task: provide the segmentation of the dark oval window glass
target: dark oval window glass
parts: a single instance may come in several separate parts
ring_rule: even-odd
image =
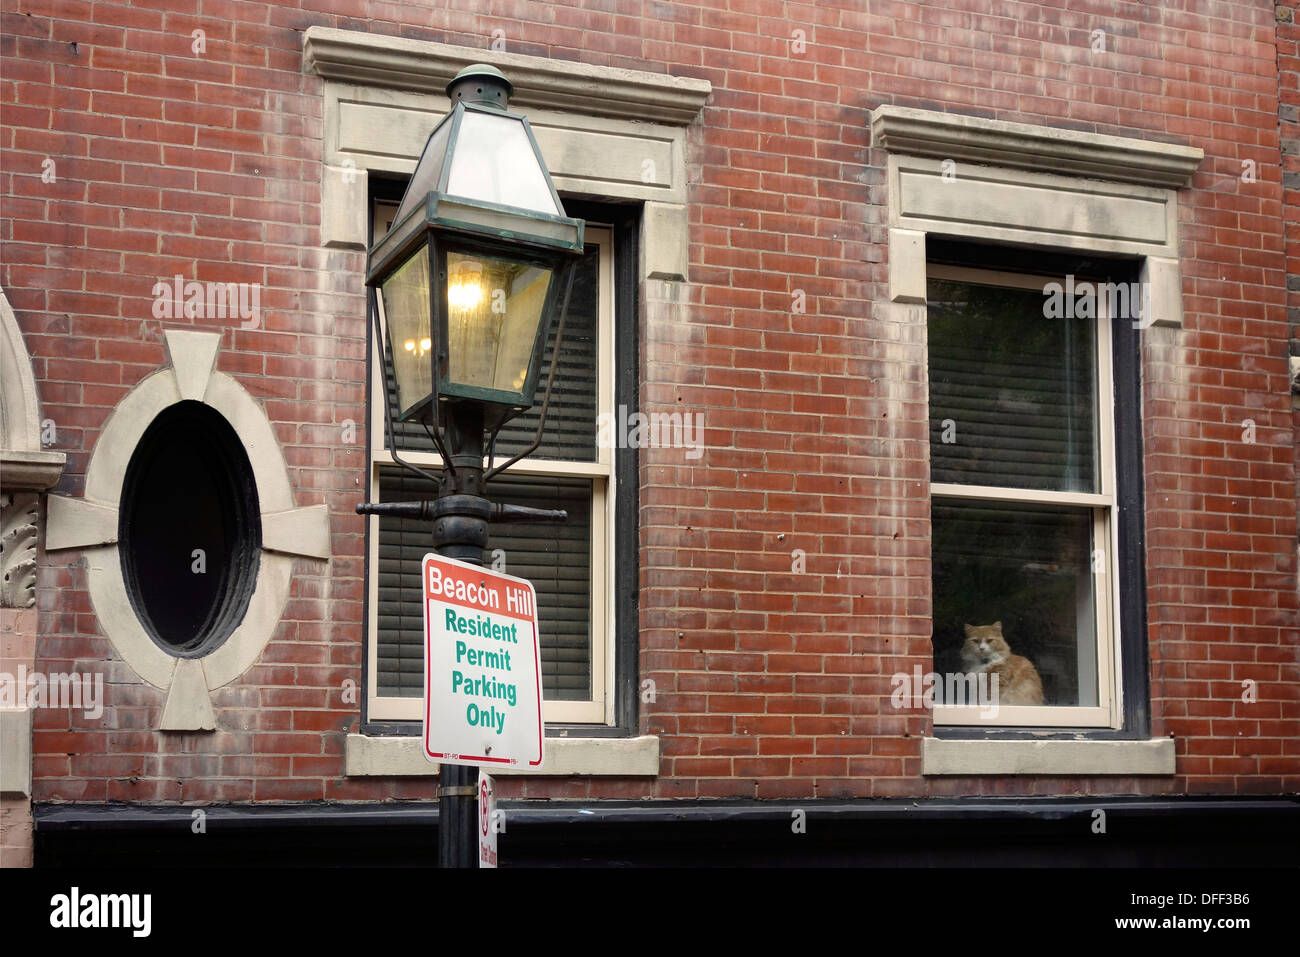
[[[161,412],[145,431],[127,466],[119,515],[119,550],[127,592],[135,613],[153,639],[169,653],[183,657],[198,657],[218,647],[243,620],[256,581],[261,545],[260,513],[254,475],[242,443],[226,418],[199,401],[182,401]]]

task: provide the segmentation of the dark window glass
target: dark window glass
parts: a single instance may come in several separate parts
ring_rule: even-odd
[[[260,512],[254,475],[242,442],[224,417],[199,401],[182,401],[161,412],[144,433],[127,466],[119,515],[119,550],[127,592],[134,611],[150,636],[165,649],[176,656],[200,656],[220,645],[242,621],[256,580],[261,548]]]
[[[1035,289],[1012,289],[934,279],[928,285],[928,350],[929,364],[931,479],[935,482],[1093,493],[1096,489],[1096,463],[1094,318],[1046,318],[1047,294]]]
[[[1086,509],[935,499],[932,508],[932,548],[935,670],[939,675],[978,672],[962,651],[968,637],[966,625],[984,629],[998,623],[1006,654],[1027,659],[1041,684],[1042,701],[1013,700],[1009,703],[1056,705],[1097,705],[1097,659],[1094,581],[1090,558],[1093,548],[1093,515]],[[1032,673],[1021,685],[1032,686]]]
[[[588,700],[591,695],[591,544],[590,514],[593,483],[588,479],[506,473],[488,483],[488,497],[494,502],[568,511],[568,521],[559,524],[495,523],[489,526],[490,543],[482,555],[485,566],[504,563],[503,572],[532,581],[537,594],[544,695],[545,700]],[[422,557],[433,549],[430,523],[382,515],[379,520],[377,687],[380,696],[419,697],[423,694],[423,612],[420,579]],[[427,500],[436,497],[436,489],[425,480],[401,470],[381,468],[378,495],[383,502]]]

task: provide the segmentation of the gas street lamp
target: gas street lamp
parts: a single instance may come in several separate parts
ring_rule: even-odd
[[[438,484],[436,501],[357,505],[357,512],[426,519],[434,522],[434,549],[441,555],[480,565],[489,521],[564,521],[565,512],[490,503],[483,495],[485,482],[537,448],[540,443],[557,364],[576,262],[583,252],[584,221],[567,217],[526,118],[507,110],[513,87],[497,68],[477,64],[461,71],[446,88],[452,108],[430,135],[390,230],[369,251],[366,282],[382,305],[383,327],[375,310],[376,340],[392,368],[399,418],[425,426],[444,462],[441,477],[401,460],[395,441],[390,403],[385,401],[389,446],[397,463]],[[439,791],[439,866],[470,866],[477,858],[473,807],[477,768],[442,764]],[[536,436],[530,446],[500,465],[492,466],[495,437],[505,422],[533,406],[548,335],[558,325]]]

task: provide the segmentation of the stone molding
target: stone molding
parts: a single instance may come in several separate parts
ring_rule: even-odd
[[[887,164],[889,226],[927,233],[1022,245],[1034,245],[1135,257],[1155,256],[1176,261],[1178,254],[1177,194],[1171,190],[996,166],[977,165],[966,162],[949,165],[947,160],[890,154]]]
[[[1048,170],[1059,174],[1177,189],[1188,186],[1205,153],[1200,149],[1188,146],[1019,123],[884,104],[871,113],[872,143],[892,153],[1035,170]]]
[[[305,30],[304,57],[306,69],[328,80],[356,85],[442,94],[447,84],[463,67],[482,62],[500,68],[513,84],[512,107],[545,109],[679,125],[692,123],[712,91],[707,80],[601,66],[498,51],[336,29],[314,25]]]
[[[24,489],[42,490],[51,487],[60,479],[65,463],[65,454],[58,452],[45,451],[42,447],[39,402],[29,356],[15,315],[2,289],[0,289],[0,486],[7,490]]]
[[[871,113],[872,142],[886,151],[890,303],[924,303],[926,286],[926,236],[930,234],[1054,250],[1069,249],[1141,259],[1141,284],[1150,291],[1150,314],[1141,317],[1142,327],[1182,325],[1182,293],[1179,256],[1177,188],[1188,185],[1204,154],[1198,148],[885,105]]]
[[[314,26],[308,29],[304,44],[305,69],[324,78],[323,104],[321,234],[324,247],[366,250],[368,243],[368,177],[372,172],[411,174],[431,130],[450,107],[442,87],[463,66],[481,61],[501,68],[516,87],[510,106],[526,113],[557,189],[567,196],[643,203],[640,279],[686,281],[689,235],[686,125],[695,119],[712,89],[708,82],[422,41],[394,39]]]
[[[0,493],[0,608],[27,608],[35,605],[36,563],[36,552],[39,533],[39,508],[38,493],[29,491],[6,492]]]
[[[33,713],[29,708],[0,709],[0,795],[30,797],[32,778],[32,729]]]

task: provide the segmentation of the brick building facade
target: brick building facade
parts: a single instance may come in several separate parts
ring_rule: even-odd
[[[162,831],[200,806],[233,816],[269,804],[320,822],[364,808],[427,816],[434,785],[403,688],[401,638],[380,636],[405,599],[384,563],[407,542],[354,512],[357,502],[391,495],[364,285],[366,254],[446,101],[442,87],[465,64],[494,63],[512,79],[569,211],[590,222],[594,410],[702,417],[699,447],[610,448],[571,468],[560,452],[527,475],[579,486],[588,517],[579,678],[553,710],[546,771],[499,778],[505,801],[678,802],[706,816],[715,798],[754,816],[824,806],[861,823],[896,798],[941,810],[977,798],[1006,798],[1012,823],[1050,807],[1197,807],[1202,815],[1277,814],[1300,781],[1295,419],[1290,370],[1300,298],[1296,7],[1252,2],[745,2],[399,3],[152,1],[127,4],[16,0],[3,14],[1,286],[8,304],[5,377],[5,672],[102,674],[102,711],[6,704],[3,824],[5,864],[77,853],[79,826],[106,815]],[[203,653],[169,651],[142,628],[121,515],[148,515],[127,473],[157,416],[181,402],[205,406],[234,430],[256,482],[261,555],[232,634]],[[1024,410],[942,384],[1021,368],[956,325],[986,286],[1041,297],[1051,276],[1136,283],[1144,311],[1076,326],[1094,367],[1064,366],[1082,417],[1058,449],[1054,413],[1029,442]],[[1013,650],[1032,648],[1047,691],[1044,709],[988,725],[895,697],[900,684],[957,660],[949,625],[1003,618]],[[987,541],[1031,519],[1071,544],[997,579],[1020,540],[957,560],[964,539]],[[1073,478],[1015,499],[1004,490],[1058,452]],[[253,291],[257,301],[182,309],[189,282]],[[149,462],[166,476],[169,452],[222,430],[200,415]],[[1066,645],[1035,648],[1030,627],[1060,620]],[[958,581],[981,602],[953,608]],[[173,482],[201,481],[176,463]]]

